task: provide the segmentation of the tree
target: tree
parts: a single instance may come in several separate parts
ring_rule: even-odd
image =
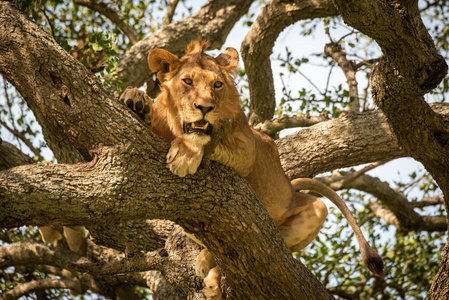
[[[249,101],[242,101],[252,125],[274,137],[283,129],[291,127],[309,127],[276,140],[286,174],[291,178],[310,177],[330,171],[370,163],[358,171],[345,170],[320,178],[345,197],[361,199],[355,212],[359,221],[370,231],[370,241],[375,242],[378,237],[373,227],[397,227],[394,245],[377,245],[388,266],[386,279],[373,278],[361,266],[349,238],[344,224],[322,236],[304,253],[298,253],[304,264],[291,256],[275,226],[247,183],[229,169],[215,163],[182,180],[171,174],[165,166],[166,144],[117,99],[125,87],[146,85],[146,92],[153,97],[157,94],[157,85],[146,63],[148,51],[159,46],[179,55],[188,43],[199,36],[209,40],[213,49],[221,48],[231,30],[249,10],[253,1],[230,1],[210,0],[193,15],[186,0],[186,15],[172,22],[179,1],[139,3],[118,1],[102,2],[79,0],[70,2],[49,1],[0,1],[0,72],[4,79],[5,112],[0,124],[31,149],[36,159],[28,157],[13,145],[4,141],[0,145],[0,221],[2,225],[0,256],[2,297],[14,299],[34,291],[37,299],[62,298],[69,290],[79,294],[93,293],[116,299],[142,299],[151,290],[154,299],[201,299],[201,281],[194,276],[193,264],[200,247],[186,237],[184,231],[194,232],[215,256],[224,274],[223,290],[228,299],[327,299],[336,296],[347,299],[423,297],[426,292],[429,299],[443,299],[448,287],[448,246],[443,253],[442,232],[447,232],[447,219],[442,210],[434,209],[424,216],[414,209],[430,205],[449,205],[448,105],[443,102],[447,87],[447,65],[442,55],[447,53],[447,24],[437,22],[437,16],[447,14],[447,1],[426,2],[408,1],[267,1],[256,16],[246,15],[249,31],[242,43],[241,52],[245,68],[240,79],[249,85]],[[360,61],[350,60],[344,48],[359,47],[344,38],[326,45],[324,59],[331,67],[338,66],[346,77],[349,89],[338,87],[316,95],[303,88],[295,99],[293,86],[284,86],[281,102],[276,103],[270,55],[276,40],[284,28],[303,19],[304,33],[322,21],[328,34],[340,17],[357,32],[357,42],[375,40],[383,56]],[[366,174],[368,170],[398,157],[411,157],[422,163],[430,175],[421,176],[399,190]],[[34,226],[74,226],[87,240],[87,254],[69,251],[63,240],[54,246],[41,243]],[[58,163],[44,163],[41,145],[35,147],[29,138],[38,134],[23,111],[32,110],[47,144]],[[370,97],[359,97],[356,72],[370,73],[372,101],[379,109],[370,109]],[[287,51],[278,58],[289,74],[298,73],[307,59],[296,59]],[[408,200],[405,189],[422,183],[423,196],[434,196],[420,201]],[[421,13],[431,14],[434,34],[438,50],[421,19]],[[162,20],[159,10],[167,12],[161,27],[143,26],[142,20]],[[429,105],[423,96],[431,92],[443,100]],[[297,115],[288,114],[294,99],[300,104]],[[430,269],[438,271],[434,279],[428,275]],[[341,261],[345,255],[355,262]]]

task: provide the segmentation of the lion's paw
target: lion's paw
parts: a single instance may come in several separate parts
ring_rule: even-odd
[[[185,141],[179,137],[172,142],[171,147],[167,155],[167,164],[171,172],[181,177],[184,177],[188,174],[194,174],[197,170],[202,161],[203,153],[203,147],[200,145],[193,144]]]
[[[206,277],[211,269],[217,266],[216,262],[213,256],[208,250],[207,248],[204,248],[200,253],[197,258],[195,264],[195,269],[196,275],[203,279]]]
[[[210,270],[203,282],[203,289],[202,291],[207,300],[218,300],[222,299],[222,293],[220,287],[221,273],[218,266],[216,266]]]
[[[136,88],[128,87],[120,97],[120,101],[125,103],[129,108],[139,115],[140,118],[147,124],[151,124],[152,116],[152,105],[153,101],[146,93]]]

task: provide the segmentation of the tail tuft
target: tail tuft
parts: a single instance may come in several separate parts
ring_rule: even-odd
[[[365,251],[362,251],[362,258],[364,263],[371,272],[375,275],[382,278],[384,277],[384,265],[382,260],[380,256],[375,250],[368,246],[366,248],[365,246]]]

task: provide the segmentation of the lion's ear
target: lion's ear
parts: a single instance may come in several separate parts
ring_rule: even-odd
[[[230,72],[234,72],[236,69],[238,65],[239,55],[236,49],[229,47],[228,46],[221,54],[215,58],[216,62],[223,67],[224,67]]]
[[[169,67],[171,66],[179,61],[179,58],[175,55],[163,49],[155,49],[149,52],[148,59],[148,63],[150,68],[152,72],[157,74],[158,79],[162,82],[164,81],[164,74],[169,72],[171,68]]]

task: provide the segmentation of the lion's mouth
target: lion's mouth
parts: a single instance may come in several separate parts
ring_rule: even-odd
[[[203,120],[198,121],[190,123],[184,122],[183,126],[184,132],[184,133],[188,134],[195,133],[199,133],[207,135],[211,135],[213,127],[212,127],[210,123],[203,119]]]

